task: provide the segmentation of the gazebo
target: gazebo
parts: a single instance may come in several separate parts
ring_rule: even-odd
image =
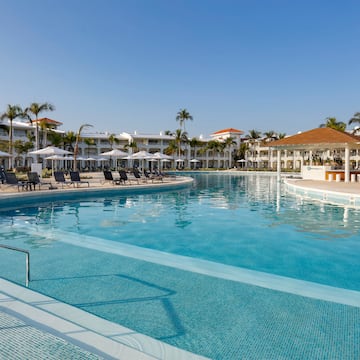
[[[280,178],[281,166],[281,150],[286,150],[309,151],[310,155],[310,162],[312,157],[312,152],[318,150],[327,150],[344,149],[345,154],[344,161],[344,181],[349,183],[350,177],[350,150],[360,148],[360,137],[341,131],[325,127],[323,128],[317,128],[307,131],[275,141],[270,144],[270,148],[277,150],[277,169],[278,175]],[[301,168],[303,168],[303,164],[301,164]]]

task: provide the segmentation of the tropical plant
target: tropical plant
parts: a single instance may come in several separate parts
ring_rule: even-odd
[[[45,119],[42,119],[39,123],[39,130],[40,128],[43,134],[43,138],[42,143],[43,147],[45,147],[47,146],[47,142],[48,132],[52,130],[54,126],[53,125],[48,123]]]
[[[359,124],[360,122],[360,112],[356,112],[353,116],[349,121],[348,124],[350,125],[354,123],[355,123]]]
[[[73,156],[74,154],[73,168],[75,172],[76,169],[76,159],[78,154],[79,148],[79,144],[81,136],[82,131],[87,128],[92,127],[92,125],[88,124],[84,124],[79,127],[79,128],[76,135],[76,138],[74,150]]]
[[[12,168],[13,162],[13,120],[18,117],[22,117],[23,111],[20,106],[16,105],[11,105],[9,104],[6,111],[2,114],[0,116],[0,120],[8,119],[10,124],[9,129],[9,146],[10,162],[9,167]]]
[[[245,160],[247,151],[248,151],[249,147],[248,143],[244,142],[241,142],[236,155],[237,159],[235,160]]]
[[[89,158],[90,154],[90,148],[91,146],[95,146],[96,144],[94,139],[92,138],[86,138],[85,137],[84,142],[87,146],[87,155]]]
[[[28,152],[34,148],[34,144],[31,142],[30,141],[24,142],[20,140],[16,140],[14,143],[14,148],[17,154],[20,155],[28,153]]]
[[[29,119],[32,124],[33,121],[30,114],[31,114],[35,116],[36,123],[35,140],[35,149],[38,150],[39,148],[39,130],[38,115],[43,112],[48,111],[54,111],[55,109],[54,105],[53,105],[49,103],[45,103],[41,104],[35,102],[31,104],[30,105],[30,106],[25,109],[23,113],[23,117],[25,117]]]
[[[250,143],[254,143],[255,142],[259,139],[261,138],[261,132],[253,129],[254,130],[249,130],[249,134],[244,137],[250,141]]]
[[[138,146],[136,142],[132,140],[128,143],[124,145],[124,148],[125,150],[132,149],[132,153],[134,153],[138,151]]]
[[[175,138],[174,139],[177,146],[178,152],[178,156],[180,157],[182,152],[181,143],[188,143],[188,136],[187,132],[180,130],[182,129],[177,129],[174,134]]]
[[[210,140],[207,144],[206,149],[212,151],[213,157],[213,167],[215,163],[215,154],[217,154],[223,150],[223,143],[217,140]]]
[[[228,148],[229,150],[229,168],[233,167],[232,166],[232,155],[231,148],[232,146],[237,144],[234,138],[232,137],[228,137],[224,140],[223,145],[224,149]]]
[[[286,133],[278,133],[277,137],[278,139],[282,139],[286,137]]]
[[[274,132],[276,131],[271,130],[263,133],[266,143],[267,142],[272,141],[276,139],[277,137],[276,133]]]
[[[194,149],[194,158],[196,158],[197,154],[197,148],[199,148],[203,146],[204,144],[204,142],[195,137],[194,137],[189,140],[189,142],[190,148]]]
[[[171,140],[169,143],[167,148],[165,150],[164,148],[164,153],[171,156],[177,153],[178,149],[178,148],[177,144],[175,140]]]
[[[117,144],[117,146],[120,142],[120,141],[116,136],[115,134],[111,134],[108,138],[109,143],[111,147],[112,148],[113,148],[113,144]]]
[[[73,143],[77,142],[76,141],[76,135],[73,131],[70,131],[66,132],[63,139],[64,145],[66,148],[68,150],[72,152],[74,151],[74,148]]]
[[[173,132],[169,130],[166,130],[164,133],[164,134],[169,136],[173,136]]]
[[[64,145],[64,137],[62,134],[52,131],[51,130],[48,134],[48,141],[50,141],[51,145],[55,146],[56,147],[60,147],[63,143]]]
[[[335,117],[328,117],[324,120],[326,120],[326,123],[320,124],[319,128],[320,127],[322,128],[326,127],[341,131],[345,131],[346,129],[346,123],[340,121],[339,123]]]
[[[179,121],[181,128],[184,124],[184,133],[185,131],[185,122],[189,120],[193,121],[193,117],[190,114],[186,109],[179,109],[181,110],[177,113],[176,120],[177,121]]]
[[[254,145],[261,137],[261,132],[253,129],[254,130],[249,130],[249,134],[244,138],[248,139],[248,140],[251,145],[252,149],[254,151],[255,159],[255,163],[256,161],[256,152],[254,150]]]

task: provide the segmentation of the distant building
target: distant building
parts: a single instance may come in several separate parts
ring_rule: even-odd
[[[182,144],[181,163],[183,168],[217,168],[224,169],[239,166],[235,156],[241,144],[245,142],[247,146],[245,161],[246,167],[250,168],[275,170],[277,166],[277,150],[271,148],[272,139],[263,139],[251,140],[244,138],[244,131],[233,128],[226,128],[214,132],[207,139],[201,135],[195,138],[199,141],[197,145],[192,146],[188,143]],[[96,132],[84,131],[81,135],[78,156],[83,159],[89,158],[100,159],[103,153],[115,148],[126,149],[130,154],[134,151],[144,150],[151,153],[159,152],[164,153],[174,139],[174,135],[168,135],[162,132],[158,134],[143,134],[136,131],[132,133],[126,132],[115,134],[108,132]],[[47,118],[42,118],[37,121],[30,122],[13,121],[13,142],[18,140],[26,142],[35,135],[36,127],[38,123],[40,133],[39,140],[39,147],[43,148],[51,144],[49,133],[55,132],[64,136],[66,132],[59,129],[61,122]],[[281,169],[287,169],[300,170],[303,163],[308,163],[315,156],[321,156],[315,152],[286,149],[281,151]],[[30,166],[32,162],[36,161],[36,157],[25,154],[17,154],[14,149],[14,166]],[[228,138],[232,138],[234,144],[215,150],[206,149],[206,145],[211,141],[225,142]],[[351,166],[355,168],[360,168],[360,150],[352,149],[350,156]],[[341,149],[327,152],[326,159],[343,158],[345,152]],[[9,136],[6,128],[0,126],[0,141],[7,142]],[[179,163],[172,161],[163,165],[175,168]],[[8,159],[0,159],[0,164],[6,167],[8,166]],[[84,168],[90,165],[86,160],[81,160],[80,166]],[[2,125],[9,126],[9,122],[3,120]],[[95,166],[101,167],[100,160]],[[52,164],[44,160],[48,166]],[[179,156],[174,154],[174,160]],[[86,139],[93,139],[92,143]],[[72,150],[68,144],[67,149]],[[136,149],[131,146],[136,144]],[[322,152],[321,157],[326,156]]]

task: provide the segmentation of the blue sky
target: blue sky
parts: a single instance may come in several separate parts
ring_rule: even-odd
[[[185,125],[190,136],[207,135],[224,128],[233,127],[247,132],[253,128],[263,132],[272,130],[289,134],[318,127],[329,115],[347,123],[354,113],[360,111],[360,23],[358,19],[360,11],[360,1],[313,0],[111,0],[0,0],[0,111],[4,112],[7,104],[18,104],[25,107],[32,102],[50,102],[56,106],[56,112],[43,114],[62,122],[64,130],[77,130],[80,124],[91,123],[96,131],[157,133],[163,130],[174,130],[180,126],[175,120],[178,110],[186,108],[195,119]]]

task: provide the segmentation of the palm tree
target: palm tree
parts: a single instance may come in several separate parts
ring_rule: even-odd
[[[350,125],[354,123],[359,124],[360,124],[360,112],[356,112],[350,120],[349,120],[348,124]],[[359,129],[359,128],[357,125],[353,130],[353,134],[357,133]]]
[[[193,137],[189,142],[190,148],[193,148],[194,150],[194,158],[196,158],[197,154],[197,147],[199,147],[203,146],[204,142],[195,137]]]
[[[18,156],[19,155],[25,154],[27,153],[34,148],[34,146],[33,142],[30,141],[24,142],[20,140],[16,140],[14,143],[14,148]]]
[[[277,135],[276,135],[275,131],[271,130],[268,131],[263,133],[264,137],[265,144],[266,143],[273,141],[277,139]],[[268,146],[268,169],[271,168],[271,150]]]
[[[46,147],[47,145],[47,140],[48,132],[53,129],[53,125],[49,124],[45,119],[42,119],[39,123],[39,127],[43,133],[43,138],[42,143],[43,147]]]
[[[221,152],[223,148],[223,143],[217,140],[210,140],[207,144],[206,149],[212,151],[213,155],[213,168],[215,164],[215,154]]]
[[[286,137],[286,133],[278,133],[277,138],[278,139],[282,139]]]
[[[248,143],[244,142],[241,142],[239,148],[237,149],[236,158],[235,160],[245,160],[246,156],[246,154],[249,148]]]
[[[0,120],[8,119],[10,123],[9,132],[9,146],[10,162],[9,167],[12,168],[13,162],[13,120],[18,117],[22,117],[23,111],[20,106],[16,105],[8,105],[6,112],[5,112],[0,116]]]
[[[47,111],[51,111],[55,110],[55,108],[52,104],[48,103],[39,104],[40,103],[35,103],[30,104],[30,106],[24,110],[24,115],[32,122],[29,112],[35,116],[36,123],[35,140],[35,149],[38,150],[39,148],[39,130],[38,115],[43,112]]]
[[[321,128],[326,127],[341,131],[345,131],[346,127],[346,123],[342,122],[338,122],[336,118],[334,117],[328,117],[324,120],[326,120],[326,123],[320,125]]]
[[[249,130],[249,134],[246,137],[249,141],[254,152],[254,145],[259,138],[260,140],[261,134],[261,132],[253,129],[254,130]],[[256,152],[255,154],[255,163],[256,161]]]
[[[113,147],[113,145],[114,143],[118,145],[120,142],[120,141],[116,136],[115,134],[111,134],[108,138],[109,143],[111,146],[112,149]]]
[[[275,131],[271,130],[268,131],[263,133],[264,137],[265,137],[265,141],[268,142],[273,140],[277,138]]]
[[[131,152],[133,153],[138,151],[138,147],[136,142],[132,140],[133,141],[131,141],[125,145],[124,144],[124,149],[126,150],[130,148],[131,149],[133,150]]]
[[[96,144],[95,145],[95,140],[92,138],[86,138],[85,137],[84,142],[87,146],[87,155],[89,158],[90,154],[90,148],[91,146],[95,146]]]
[[[182,152],[181,145],[182,141],[184,143],[188,143],[188,136],[187,132],[184,131],[184,133],[181,129],[177,129],[175,132],[174,137],[175,135],[175,143],[177,144],[178,152],[179,159]]]
[[[76,160],[79,149],[79,143],[81,135],[81,133],[85,128],[92,127],[92,125],[88,124],[84,124],[80,126],[76,135],[76,138],[74,152],[74,157],[73,166],[74,172],[76,169]]]
[[[230,169],[232,164],[231,159],[232,155],[231,148],[232,146],[237,144],[233,137],[227,137],[223,143],[224,149],[229,148],[229,167]]]
[[[74,151],[74,147],[73,144],[76,140],[76,135],[73,131],[70,131],[66,132],[64,137],[63,139],[64,145],[66,148],[68,150],[72,152]]]
[[[48,139],[52,145],[56,147],[60,147],[63,143],[64,145],[64,138],[62,134],[57,133],[53,131],[50,131],[48,135]]]
[[[183,124],[184,126],[184,133],[185,131],[185,122],[188,120],[193,120],[193,118],[190,114],[186,109],[179,109],[181,110],[177,113],[176,120],[180,122],[180,126],[181,128]]]
[[[172,155],[176,154],[177,150],[178,152],[178,147],[175,140],[171,140],[168,145],[168,146],[164,151],[165,154],[168,155],[172,156]]]

